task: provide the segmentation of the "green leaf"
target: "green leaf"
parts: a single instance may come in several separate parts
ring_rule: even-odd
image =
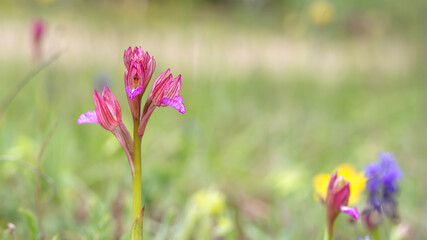
[[[27,225],[30,230],[30,238],[34,240],[37,240],[38,238],[39,231],[36,217],[32,211],[26,209],[20,208],[19,211],[25,218],[26,222]]]
[[[134,221],[131,231],[131,240],[142,240],[143,238],[143,223],[144,207],[143,207],[136,219]]]

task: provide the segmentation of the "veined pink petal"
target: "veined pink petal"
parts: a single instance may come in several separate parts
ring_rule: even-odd
[[[162,106],[170,106],[174,108],[180,112],[180,113],[184,114],[186,111],[186,109],[183,102],[183,98],[181,96],[177,96],[173,99],[165,98],[162,99]]]
[[[99,123],[97,118],[96,113],[95,111],[88,111],[87,113],[83,114],[82,113],[78,119],[77,123],[80,125],[80,124],[89,123]]]
[[[146,88],[150,81],[155,70],[156,66],[156,62],[154,58],[155,57],[151,57],[146,65],[146,68],[144,72],[144,88]]]
[[[105,104],[108,108],[113,117],[117,122],[121,122],[122,120],[120,105],[119,104],[112,92],[110,92],[108,87],[106,86],[105,86],[102,93],[103,101],[104,99]]]
[[[96,115],[98,120],[99,124],[107,130],[111,131],[115,128],[122,122],[121,113],[121,109],[119,104],[112,93],[109,90],[106,86],[103,91],[102,96],[94,89],[94,99]]]
[[[334,184],[337,178],[337,176],[338,172],[336,171],[331,175],[330,180],[328,184],[327,193],[329,194],[333,193],[334,189]]]
[[[151,91],[148,97],[148,98],[152,100],[156,107],[157,106],[161,106],[164,95],[165,90],[171,82],[172,76],[169,72],[170,72],[170,69],[167,69],[166,71],[159,75],[156,79],[154,83]]]
[[[159,75],[156,79],[153,84],[152,91],[150,93],[151,95],[158,91],[159,87],[165,83],[166,82],[168,82],[165,80],[168,80],[170,75],[169,72],[170,74],[170,69],[167,69],[167,70]],[[169,73],[169,76],[166,75],[168,75]]]
[[[170,98],[172,99],[179,95],[179,92],[181,88],[181,75],[179,75],[179,76],[175,78],[165,90],[165,92],[163,97]]]
[[[346,206],[341,206],[340,209],[340,211],[349,215],[356,219],[358,219],[360,215],[359,214],[357,208],[353,208]]]
[[[132,51],[132,49],[130,46],[128,49],[124,51],[124,56],[123,58],[126,69],[128,69],[129,68]]]

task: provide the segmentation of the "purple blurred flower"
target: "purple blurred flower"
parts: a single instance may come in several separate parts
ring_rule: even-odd
[[[402,178],[403,174],[401,170],[398,166],[392,154],[383,152],[379,154],[379,162],[375,162],[368,165],[365,169],[365,175],[368,179],[366,185],[369,197],[369,202],[371,206],[379,211],[385,211],[387,215],[394,218],[397,214],[396,209],[396,205],[395,196],[398,191],[398,187],[397,182]]]

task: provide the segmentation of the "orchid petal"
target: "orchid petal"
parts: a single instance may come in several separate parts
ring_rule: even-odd
[[[346,206],[341,206],[340,209],[340,211],[349,215],[356,219],[358,219],[360,215],[359,214],[357,208],[353,208]]]
[[[80,125],[80,124],[89,123],[99,123],[97,118],[96,113],[95,111],[88,111],[87,113],[83,114],[82,113],[78,119],[77,123]]]
[[[180,112],[180,113],[184,114],[186,111],[186,109],[183,102],[183,98],[181,96],[177,96],[173,99],[167,98],[163,98],[162,101],[162,105],[165,105],[170,106],[174,108]]]

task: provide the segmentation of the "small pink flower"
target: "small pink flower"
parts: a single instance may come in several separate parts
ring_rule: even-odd
[[[135,47],[133,52],[131,47],[124,51],[124,64],[126,68],[124,77],[125,83],[125,89],[130,100],[142,94],[149,83],[155,69],[156,65],[155,59],[148,54],[148,52],[144,52],[141,47]]]
[[[168,69],[160,75],[155,81],[152,89],[148,97],[153,103],[157,107],[161,107],[170,106],[174,108],[184,115],[186,111],[183,101],[183,97],[179,96],[179,92],[181,87],[181,75],[180,75],[174,79],[171,73],[169,75],[170,69]]]
[[[108,87],[104,87],[102,92],[102,96],[94,89],[94,95],[95,111],[90,111],[86,113],[81,115],[78,120],[78,124],[89,123],[98,123],[107,130],[112,131],[122,122],[121,109],[119,104],[113,94],[109,91]]]
[[[34,22],[33,21],[32,30],[33,41],[38,43],[40,42],[43,35],[45,31],[46,27],[44,21],[40,20],[38,20]]]
[[[334,223],[340,212],[348,214],[357,220],[359,218],[359,214],[356,208],[347,207],[350,195],[350,186],[349,181],[345,180],[343,176],[338,176],[338,172],[336,172],[331,175],[328,187],[326,199],[326,203],[327,223],[329,235],[332,235]]]
[[[42,49],[42,40],[44,33],[46,29],[46,24],[41,20],[37,20],[32,23],[32,30],[31,28],[32,34],[33,56],[36,61],[39,61],[41,58],[42,52],[41,47]]]
[[[94,95],[93,95],[95,107],[95,111],[90,111],[84,114],[81,114],[77,122],[78,124],[91,123],[98,123],[105,129],[112,132],[119,142],[124,150],[128,160],[131,170],[132,175],[134,174],[133,157],[133,141],[131,137],[129,132],[125,126],[122,121],[121,109],[119,104],[114,95],[109,91],[108,87],[104,87],[102,92],[102,96],[98,93],[96,89],[94,91]]]

